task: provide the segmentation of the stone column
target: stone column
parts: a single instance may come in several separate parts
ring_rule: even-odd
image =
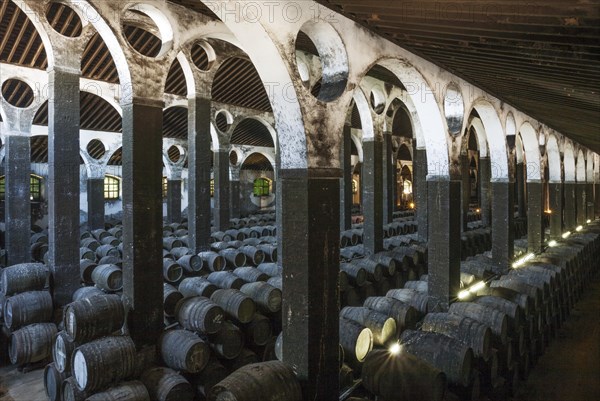
[[[80,286],[79,271],[79,231],[80,187],[79,182],[80,160],[79,132],[80,110],[80,71],[54,67],[49,73],[48,132],[48,192],[49,264],[52,275],[51,286],[55,304],[61,306],[71,302],[72,294]]]
[[[594,187],[593,183],[588,182],[586,185],[586,200],[587,204],[586,217],[586,222],[588,219],[593,221],[595,219],[594,210],[594,203],[595,205],[594,196],[595,196],[594,191]]]
[[[381,140],[372,138],[363,140],[364,159],[362,179],[364,184],[363,189],[363,208],[365,220],[363,225],[364,231],[364,245],[365,253],[372,254],[383,251],[383,178],[381,173],[382,169],[382,150],[383,144]]]
[[[577,182],[576,187],[576,203],[577,207],[576,216],[577,225],[581,225],[585,224],[586,220],[586,211],[587,207],[586,196],[586,182]]]
[[[231,194],[230,201],[230,208],[231,218],[240,218],[240,203],[241,205],[240,192],[241,188],[240,183],[240,167],[231,167],[230,194]]]
[[[30,156],[30,138],[24,134],[17,135],[9,133],[5,138],[5,245],[7,252],[7,265],[31,262],[30,243],[31,222],[30,181],[30,171],[31,167]]]
[[[542,252],[544,240],[543,217],[543,211],[544,207],[543,200],[543,183],[538,180],[529,180],[527,184],[527,203],[528,209],[527,213],[528,235],[528,251],[531,252],[537,253]]]
[[[337,400],[339,396],[339,322],[338,318],[339,308],[339,252],[340,178],[342,173],[340,169],[310,169],[306,170],[279,170],[277,191],[278,203],[277,210],[279,253],[283,271],[283,361],[293,367],[299,379],[303,382],[305,399],[318,400]]]
[[[88,217],[88,230],[105,229],[105,214],[104,191],[104,178],[87,178],[87,195]]]
[[[561,182],[549,182],[549,192],[550,208],[551,212],[550,217],[550,237],[553,239],[560,239],[562,235],[563,231],[563,186]]]
[[[352,223],[351,219],[352,215],[352,210],[353,196],[352,189],[353,167],[351,163],[351,147],[352,143],[351,134],[351,126],[346,124],[344,127],[342,141],[340,148],[340,157],[342,169],[342,177],[340,181],[340,230],[342,231],[351,229]]]
[[[382,159],[383,167],[382,171],[383,173],[383,223],[386,224],[393,222],[394,200],[394,176],[393,172],[394,168],[393,163],[393,155],[392,148],[391,133],[386,133],[383,137],[383,147],[382,151],[383,161]]]
[[[188,217],[188,238],[189,248],[195,253],[210,250],[211,218],[210,173],[212,160],[210,128],[211,116],[211,99],[196,97],[188,100]]]
[[[162,152],[163,102],[150,99],[133,98],[123,106],[123,239],[124,246],[123,259],[123,295],[129,310],[128,317],[128,326],[130,334],[137,344],[155,344],[163,328],[162,223]]]
[[[569,182],[565,181],[564,186],[564,221],[566,230],[572,230],[576,227],[577,219],[576,197],[576,193],[575,189],[577,184],[574,182]]]
[[[427,159],[426,150],[417,148],[414,152],[413,171],[413,189],[414,197],[413,197],[416,209],[416,218],[418,226],[418,235],[421,241],[427,242],[428,238],[428,196],[427,173],[428,169],[427,164]]]
[[[230,205],[229,168],[229,151],[226,149],[220,149],[214,152],[214,180],[215,184],[214,199],[214,226],[217,231],[224,231],[230,228]]]
[[[461,206],[462,204],[461,213],[462,218],[461,223],[461,231],[463,232],[468,230],[468,218],[470,198],[470,161],[468,155],[461,155],[460,159],[461,165]]]
[[[181,177],[177,178],[173,177],[174,178],[168,178],[167,183],[167,218],[168,222],[173,223],[181,223],[182,219],[181,209],[182,197],[182,182]]]
[[[506,179],[496,179],[491,182],[492,203],[492,257],[493,261],[501,271],[510,269],[514,255],[514,183]]]
[[[481,157],[479,164],[479,176],[481,211],[481,216],[482,222],[485,227],[489,227],[491,224],[491,217],[492,213],[491,206],[491,162],[489,157]]]
[[[429,224],[428,260],[429,270],[429,284],[428,289],[430,309],[434,311],[447,311],[449,305],[458,295],[460,288],[461,237],[460,233],[461,223],[461,211],[455,205],[461,202],[461,181],[450,181],[447,177],[428,176],[427,181],[429,198],[428,196]]]
[[[516,168],[517,195],[518,207],[518,216],[522,218],[526,217],[526,204],[525,193],[526,189],[525,178],[525,168],[524,163],[517,163]]]

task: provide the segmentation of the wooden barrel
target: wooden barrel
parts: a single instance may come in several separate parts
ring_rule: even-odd
[[[70,376],[71,368],[71,361],[73,352],[79,345],[65,330],[58,332],[54,340],[52,350],[52,355],[57,371],[68,373]]]
[[[125,313],[123,304],[119,295],[99,295],[77,301],[67,305],[64,311],[64,324],[65,330],[76,342],[83,343],[99,337],[111,334],[122,328],[125,321]]]
[[[428,314],[428,295],[424,293],[421,293],[411,289],[395,289],[387,292],[386,296],[397,300],[403,302],[412,306],[422,314]]]
[[[420,358],[445,373],[450,383],[466,386],[470,384],[472,376],[472,370],[473,352],[468,346],[459,341],[442,334],[437,333],[409,330],[405,330],[401,336],[401,340],[402,348],[408,352]]]
[[[263,252],[265,257],[264,256],[264,261],[269,262],[277,262],[278,254],[277,246],[270,244],[258,244],[260,245],[256,245],[256,248]]]
[[[457,302],[449,306],[449,313],[453,313],[468,317],[490,327],[492,332],[500,341],[504,345],[508,340],[508,319],[506,314],[495,308],[471,302]]]
[[[263,263],[259,265],[258,264],[257,269],[266,274],[272,277],[274,277],[281,276],[282,272],[282,269],[276,264],[278,263]]]
[[[92,250],[90,248],[84,247],[80,247],[80,260],[87,260],[93,262],[96,260],[96,253]]]
[[[87,259],[80,259],[80,278],[83,283],[89,285],[93,284],[92,275],[93,270],[98,266],[95,262],[94,263],[95,259],[91,260]]]
[[[364,306],[370,309],[383,314],[395,320],[398,334],[402,332],[405,329],[414,329],[417,322],[421,318],[421,314],[413,307],[407,304],[392,298],[384,297],[369,297],[364,301]]]
[[[239,248],[238,251],[242,252],[246,257],[246,261],[252,265],[256,266],[262,263],[265,259],[265,255],[263,251],[257,248],[252,246],[247,245]]]
[[[385,346],[388,341],[396,336],[397,328],[395,320],[384,314],[362,307],[344,307],[340,312],[340,317],[353,321],[371,330],[373,334],[373,341],[374,345]]]
[[[11,363],[19,365],[41,361],[51,356],[52,350],[52,342],[57,332],[57,326],[53,323],[35,323],[13,332],[10,336],[8,352]]]
[[[224,400],[237,401],[278,401],[282,400],[289,401],[303,401],[301,386],[292,368],[282,362],[276,361],[269,361],[260,363],[247,365],[239,369],[217,384],[210,390],[208,401]]]
[[[166,332],[161,336],[160,343],[160,350],[163,360],[167,366],[178,371],[184,371],[190,373],[198,373],[205,367],[209,360],[210,354],[210,347],[194,333],[186,330],[171,330]]]
[[[474,299],[473,302],[500,310],[501,311],[506,314],[509,319],[509,326],[508,328],[510,332],[516,332],[518,328],[524,321],[522,311],[520,306],[515,303],[500,297],[494,296],[482,296]]]
[[[523,315],[523,319],[527,319],[530,314],[534,312],[533,303],[532,301],[531,304],[527,295],[508,288],[500,287],[485,287],[485,288],[477,292],[477,296],[492,296],[501,298],[509,301],[514,303],[518,305]]]
[[[15,330],[19,328],[30,324],[47,322],[52,319],[53,311],[53,304],[52,297],[48,291],[32,291],[25,292],[6,298],[3,305],[3,311],[4,323],[7,328],[11,330]]]
[[[373,334],[371,330],[351,320],[340,318],[339,323],[340,342],[348,361],[350,357],[353,362],[362,362],[373,347]]]
[[[398,269],[398,267],[395,259],[383,253],[378,253],[370,256],[369,258],[374,261],[385,267],[383,271],[385,276],[390,277],[394,275]]]
[[[101,239],[100,242],[105,245],[110,245],[114,247],[118,246],[121,241],[115,237],[110,235]]]
[[[100,258],[104,257],[105,256],[112,256],[120,258],[121,257],[121,253],[118,248],[111,245],[103,244],[105,245],[100,245],[96,250],[96,255]]]
[[[479,357],[486,361],[489,360],[491,351],[492,337],[491,329],[487,326],[471,318],[451,313],[430,313],[424,318],[421,330],[430,332],[434,332],[446,335],[462,342],[473,349],[474,356]]]
[[[90,237],[91,238],[86,238],[82,240],[81,239],[80,246],[91,250],[96,253],[97,248],[100,247],[101,243],[96,240],[95,239]]]
[[[209,281],[204,278],[200,277],[190,277],[182,280],[178,287],[179,291],[183,296],[187,298],[196,296],[200,296],[208,298],[219,288]]]
[[[164,314],[169,317],[175,316],[175,312],[177,303],[183,299],[184,295],[180,292],[173,286],[167,283],[163,283],[163,292],[164,310]]]
[[[237,357],[230,360],[223,360],[223,362],[228,369],[233,372],[247,365],[257,363],[262,361],[255,352],[247,348],[243,348],[240,353]]]
[[[221,271],[226,267],[226,261],[224,257],[215,252],[209,251],[207,252],[202,252],[198,254],[202,261],[204,269],[210,271],[214,272]]]
[[[108,232],[109,234],[119,239],[121,239],[123,235],[122,228],[123,227],[113,227],[108,230]]]
[[[79,346],[74,352],[73,357],[73,375],[77,382],[78,387],[83,390],[89,392],[98,391],[112,383],[120,381],[132,376],[135,370],[136,356],[136,350],[134,342],[130,337],[124,336],[113,336],[109,337],[104,337]]]
[[[222,231],[217,231],[211,234],[211,235],[216,241],[221,242],[228,242],[233,240],[233,237],[230,235]]]
[[[83,299],[90,298],[97,295],[105,295],[105,292],[98,288],[93,286],[88,286],[86,287],[82,287],[78,289],[74,292],[72,300],[74,301],[78,301]]]
[[[176,248],[181,247],[184,245],[182,241],[179,238],[175,237],[166,237],[168,238],[163,238],[163,248],[169,250],[173,249],[171,248]]]
[[[200,272],[203,266],[203,262],[201,258],[197,255],[183,255],[177,259],[177,263],[188,273],[195,273]]]
[[[97,261],[97,265],[107,264],[111,264],[115,265],[120,268],[122,268],[122,259],[118,257],[110,255],[101,258]]]
[[[61,386],[61,393],[63,401],[85,401],[88,396],[88,392],[79,389],[75,378],[72,376],[64,380]]]
[[[141,381],[131,381],[129,382],[122,382],[102,392],[87,397],[86,401],[150,401],[150,396],[146,387]]]
[[[351,263],[364,268],[367,273],[367,278],[369,281],[376,282],[380,281],[383,277],[383,270],[384,272],[383,266],[379,263],[375,261],[367,259],[359,259],[351,262]]]
[[[245,281],[231,272],[229,271],[223,271],[219,272],[214,272],[210,274],[205,278],[209,281],[218,287],[222,289],[234,289],[239,290],[245,283]]]
[[[113,292],[121,290],[123,286],[123,282],[122,271],[118,266],[109,264],[107,265],[99,265],[93,270],[92,275],[92,279],[96,286],[106,291]]]
[[[100,240],[108,236],[110,236],[110,233],[107,231],[103,229],[94,229],[96,230],[92,230],[91,233],[96,240]]]
[[[182,327],[189,330],[207,333],[216,333],[221,329],[224,318],[224,312],[222,308],[207,298],[203,297],[194,297],[184,299],[177,304],[176,311],[177,320]]]
[[[534,287],[539,288],[542,292],[542,303],[550,298],[551,294],[554,290],[554,281],[551,277],[547,275],[541,274],[532,270],[528,270],[526,268],[522,269],[513,269],[508,272],[508,277],[516,277],[520,280]]]
[[[339,268],[346,273],[350,284],[356,287],[360,287],[366,284],[367,278],[367,274],[366,270],[362,267],[356,264],[348,263],[342,263]]]
[[[240,289],[241,292],[247,295],[263,310],[270,313],[275,313],[281,311],[282,301],[282,292],[278,288],[274,287],[267,283],[261,282],[254,282],[243,285]]]
[[[50,401],[61,401],[61,387],[62,383],[68,376],[67,372],[62,372],[57,369],[55,363],[51,363],[45,366],[43,376],[45,392],[47,396]]]
[[[419,292],[426,293],[428,292],[428,282],[426,281],[416,280],[412,280],[410,281],[406,281],[405,285],[404,286],[405,288],[412,289]]]
[[[221,330],[217,333],[209,336],[209,343],[214,352],[223,358],[230,360],[235,358],[239,355],[243,348],[244,342],[244,336],[237,326],[229,322],[224,322]]]
[[[254,346],[262,346],[266,345],[272,336],[272,327],[271,320],[265,316],[259,313],[255,313],[254,317],[249,323],[242,325],[241,329],[242,329],[245,335],[246,342]]]
[[[222,289],[215,291],[211,297],[211,300],[221,307],[228,314],[242,323],[247,323],[251,321],[255,313],[256,307],[253,299],[249,297],[240,291],[235,289]]]
[[[173,370],[168,368],[157,367],[148,370],[142,375],[141,380],[147,388],[151,400],[160,401],[193,401],[194,397],[194,392],[190,383],[182,376]]]
[[[388,350],[373,350],[366,358],[363,365],[361,375],[363,386],[373,394],[383,397],[387,401],[441,401],[444,397],[446,386],[446,375],[440,370],[432,366],[420,358],[405,352],[398,355],[392,355]]]
[[[278,277],[272,277],[266,282],[270,285],[281,290],[283,289],[282,281],[282,277],[280,276],[276,276]]]
[[[28,291],[36,291],[44,289],[47,280],[48,272],[44,264],[38,263],[25,263],[21,264],[13,265],[3,269],[0,275],[0,287],[2,292],[7,296]]]
[[[524,282],[517,277],[502,276],[498,280],[490,281],[490,287],[495,288],[501,287],[502,288],[507,288],[520,293],[524,294],[528,296],[534,310],[540,308],[542,301],[542,291],[538,288],[530,285]]]
[[[198,374],[193,376],[190,378],[191,382],[201,399],[205,399],[212,388],[218,383],[223,380],[229,375],[229,371],[225,368],[221,362],[215,358],[211,358],[204,370]]]
[[[247,256],[243,253],[236,249],[226,249],[219,251],[219,254],[225,258],[227,266],[233,269],[240,267],[245,266],[247,261]]]
[[[188,247],[182,246],[183,247],[172,248],[169,252],[175,259],[179,259],[180,258],[187,255],[192,255],[193,253]]]
[[[175,283],[181,279],[183,275],[183,269],[181,265],[174,261],[165,257],[163,260],[163,279],[169,283]]]
[[[257,282],[266,282],[270,277],[270,276],[253,267],[240,267],[233,271],[234,274],[248,283]]]

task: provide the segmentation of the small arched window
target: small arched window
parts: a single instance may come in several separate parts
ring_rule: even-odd
[[[118,200],[120,197],[120,179],[117,177],[109,175],[106,175],[104,179],[104,196],[105,200]]]
[[[270,180],[266,178],[258,178],[254,181],[253,192],[254,196],[260,197],[261,196],[269,196],[271,193],[271,180]]]
[[[30,177],[30,201],[35,202],[42,202],[42,183],[43,177],[37,175],[31,174]],[[0,179],[0,200],[5,200],[6,184],[6,180],[4,175]]]

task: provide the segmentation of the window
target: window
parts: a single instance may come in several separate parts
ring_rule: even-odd
[[[162,199],[167,198],[168,192],[168,181],[167,177],[162,177],[162,196],[164,198]]]
[[[352,180],[352,194],[357,194],[358,192],[358,182],[356,180]]]
[[[408,180],[405,180],[403,184],[403,193],[407,195],[409,195],[413,193],[412,186],[412,182]]]
[[[215,181],[216,180],[212,179],[210,181],[210,196],[213,197],[214,197],[215,189]]]
[[[253,189],[254,196],[269,196],[271,193],[271,182],[269,179],[263,178],[259,178],[254,181],[254,191]]]
[[[42,199],[41,192],[42,194],[42,177],[31,174],[30,177],[30,200],[34,202],[40,202]],[[6,185],[5,182],[5,175],[0,178],[0,200],[4,200],[5,198]]]
[[[120,179],[116,177],[112,176],[106,175],[104,179],[104,198],[107,200],[116,200],[120,198]]]

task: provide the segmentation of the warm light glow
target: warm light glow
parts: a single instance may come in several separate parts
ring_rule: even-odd
[[[476,213],[480,213],[481,211],[481,209],[476,209]]]
[[[410,210],[411,209],[414,209],[415,207],[415,203],[411,202],[409,205]]]
[[[563,240],[564,239],[568,238],[571,234],[571,232],[569,231],[567,232],[565,232],[562,236]]]
[[[464,290],[459,292],[458,297],[460,299],[464,299],[470,296],[470,292],[468,290]]]
[[[591,222],[591,220],[589,219],[585,222],[588,224],[592,223]]]
[[[400,344],[398,343],[394,343],[391,347],[390,345],[389,352],[393,355],[397,355],[401,352],[402,348]]]
[[[549,210],[545,210],[544,213],[548,214],[552,214],[552,210],[548,209]]]
[[[469,288],[469,290],[471,293],[475,293],[485,287],[485,282],[481,281],[473,285]]]
[[[557,241],[553,240],[549,242],[548,245],[550,247],[554,247],[558,245]]]
[[[583,226],[579,225],[581,226],[577,226],[575,230],[578,232],[582,230],[583,228]]]
[[[525,264],[526,262],[530,260],[535,256],[533,253],[530,253],[513,263],[512,267],[514,268],[518,268]]]

